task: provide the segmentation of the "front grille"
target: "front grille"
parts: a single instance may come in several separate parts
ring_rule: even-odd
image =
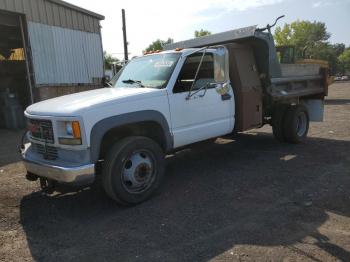
[[[43,141],[47,143],[54,143],[54,136],[53,132],[52,123],[50,120],[38,120],[30,119],[29,122],[29,130],[31,133],[32,138],[37,139]]]
[[[58,157],[58,152],[56,147],[48,146],[46,144],[46,146],[39,144],[34,144],[36,152],[41,155],[43,155],[43,158],[49,160],[56,160]]]

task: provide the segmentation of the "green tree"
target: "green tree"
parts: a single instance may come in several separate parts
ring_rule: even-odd
[[[164,45],[169,44],[174,42],[172,38],[167,38],[169,39],[165,40],[158,39],[150,44],[150,45],[144,50],[148,52],[151,51],[163,50],[164,49]]]
[[[336,43],[338,44],[334,44],[333,47],[338,57],[339,56],[346,50],[345,44],[341,43],[342,44]]]
[[[308,57],[312,56],[312,52],[319,46],[323,44],[327,44],[330,36],[330,32],[327,32],[325,23],[320,22],[300,21],[298,20],[289,24],[285,24],[282,28],[278,26],[276,28],[274,37],[277,45],[293,45],[296,49],[296,53],[298,57]]]
[[[339,61],[338,57],[343,53],[345,49],[345,45],[343,44],[332,44],[334,45],[327,43],[318,43],[309,50],[309,57],[315,59],[319,59],[323,60],[328,61],[330,68],[332,74],[334,75],[342,71],[342,68]]]
[[[291,45],[295,47],[297,59],[304,58],[319,59],[328,61],[332,75],[335,74],[341,70],[340,63],[338,57],[345,51],[345,44],[335,44],[333,45],[328,42],[331,34],[327,30],[325,23],[314,21],[314,22],[298,20],[290,24],[286,24],[282,27],[276,27],[274,36],[277,46]]]
[[[194,33],[195,38],[203,37],[204,36],[211,35],[211,32],[206,30],[201,29],[198,31],[197,29]]]
[[[112,68],[112,64],[114,63],[118,63],[120,60],[118,58],[114,57],[110,54],[108,54],[105,50],[104,53],[104,59],[105,69],[107,69],[108,70]]]
[[[343,74],[348,71],[349,73],[350,71],[350,47],[346,49],[338,58],[339,63],[341,67],[341,70]]]

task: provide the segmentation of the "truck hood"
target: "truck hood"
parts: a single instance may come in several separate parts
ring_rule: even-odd
[[[100,106],[101,106],[113,103],[120,103],[144,99],[148,97],[158,96],[164,94],[164,90],[149,88],[103,88],[94,90],[77,93],[47,100],[31,105],[26,109],[26,113],[31,115],[50,116],[79,116],[83,112],[95,109]]]

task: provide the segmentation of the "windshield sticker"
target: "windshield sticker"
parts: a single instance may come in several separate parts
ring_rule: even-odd
[[[154,65],[155,68],[164,67],[171,67],[173,65],[174,61],[169,61],[171,60],[166,61],[164,60],[162,61],[157,61]]]

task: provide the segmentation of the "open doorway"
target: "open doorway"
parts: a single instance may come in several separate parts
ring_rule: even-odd
[[[26,53],[26,30],[24,22],[24,16],[12,13],[0,11],[0,127],[13,129],[22,128],[24,127],[24,121],[23,110],[32,103],[33,99],[31,90],[31,86],[29,70],[29,62]]]

